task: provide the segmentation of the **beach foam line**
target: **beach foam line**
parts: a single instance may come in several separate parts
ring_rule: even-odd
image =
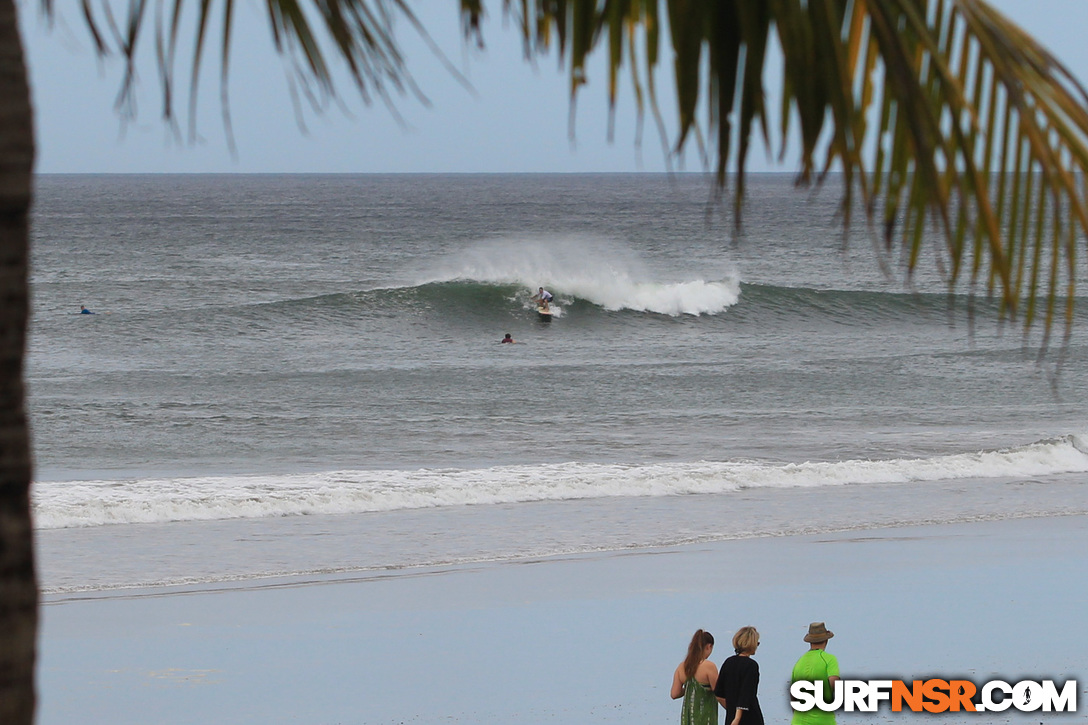
[[[178,576],[105,583],[101,582],[60,585],[41,584],[41,592],[55,602],[65,601],[65,595],[75,595],[71,599],[129,599],[172,594],[213,593],[217,591],[274,589],[340,582],[394,579],[398,577],[441,575],[460,569],[499,564],[532,564],[570,558],[590,558],[617,554],[638,555],[694,546],[759,539],[785,539],[798,537],[858,534],[855,541],[884,539],[886,530],[940,526],[981,524],[1040,519],[1050,520],[1088,516],[1088,510],[1069,510],[1060,512],[1025,511],[1000,513],[959,515],[953,512],[939,517],[924,517],[891,523],[868,523],[830,526],[800,525],[777,529],[753,529],[734,533],[679,536],[631,545],[588,545],[552,547],[540,550],[465,556],[450,556],[391,564],[370,564],[206,574],[199,576]]]
[[[122,524],[373,512],[448,506],[521,503],[538,501],[701,494],[727,494],[750,489],[775,488],[787,489],[858,484],[894,484],[962,479],[1001,480],[1088,471],[1088,438],[1072,435],[1015,448],[948,455],[924,459],[858,460],[780,464],[754,461],[630,464],[573,463],[506,466],[477,469],[347,470],[301,474],[182,477],[40,482],[33,487],[34,516],[37,528],[50,529]]]

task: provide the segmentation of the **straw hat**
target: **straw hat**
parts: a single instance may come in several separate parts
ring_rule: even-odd
[[[828,630],[823,622],[814,622],[809,625],[808,634],[803,638],[806,643],[816,643],[825,642],[834,636],[834,633]]]

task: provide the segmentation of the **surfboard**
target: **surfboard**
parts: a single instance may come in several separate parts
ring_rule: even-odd
[[[552,310],[537,306],[537,313],[541,320],[551,321],[553,317],[554,313]]]

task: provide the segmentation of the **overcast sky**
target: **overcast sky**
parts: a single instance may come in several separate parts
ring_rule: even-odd
[[[574,143],[568,135],[570,107],[568,81],[552,59],[541,60],[536,67],[523,61],[517,33],[502,22],[500,0],[487,3],[495,15],[485,29],[486,51],[466,50],[461,40],[456,0],[418,0],[418,14],[444,53],[470,80],[473,92],[461,86],[407,26],[400,28],[410,71],[430,102],[429,107],[410,96],[397,101],[403,124],[382,106],[364,107],[349,84],[341,83],[346,111],[335,107],[322,116],[306,115],[307,132],[301,131],[258,3],[239,3],[230,81],[232,122],[238,150],[233,158],[228,149],[220,115],[218,59],[213,51],[201,80],[197,144],[176,141],[161,121],[156,68],[152,56],[141,67],[138,121],[125,125],[113,108],[124,67],[119,59],[97,62],[75,3],[55,3],[64,15],[50,32],[37,11],[40,0],[19,0],[37,119],[38,171],[43,173],[302,172],[316,173],[457,172],[613,172],[666,170],[665,155],[653,120],[645,119],[641,147],[636,146],[635,108],[629,82],[622,86],[613,142],[607,142],[606,78],[601,58],[590,70],[590,83],[579,95]],[[1088,0],[995,0],[995,4],[1043,42],[1082,80],[1088,80]],[[761,152],[749,157],[752,171],[793,171],[797,163],[794,155],[781,166]],[[667,58],[658,79],[666,119],[675,127]],[[702,168],[693,153],[683,164],[689,171]]]

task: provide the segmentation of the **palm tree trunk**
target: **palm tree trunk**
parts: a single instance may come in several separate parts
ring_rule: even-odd
[[[30,506],[31,459],[28,428],[24,405],[23,367],[28,313],[28,219],[31,197],[34,142],[28,82],[14,0],[0,0],[0,723],[7,725],[28,725],[33,722],[36,702],[34,679],[38,614],[38,592],[35,571]]]

